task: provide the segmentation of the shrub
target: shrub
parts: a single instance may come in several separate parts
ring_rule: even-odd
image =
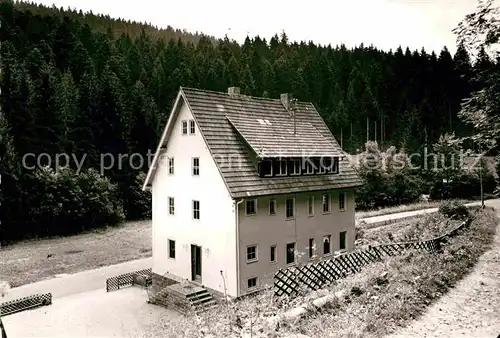
[[[35,224],[31,234],[37,236],[64,235],[108,225],[114,225],[124,220],[123,208],[117,192],[117,187],[106,178],[93,169],[87,169],[78,174],[72,169],[68,167],[58,168],[57,170],[47,167],[37,171],[31,179],[34,186],[32,190],[30,216]]]
[[[448,200],[441,202],[438,209],[439,212],[447,217],[454,219],[464,219],[470,216],[469,210],[466,207],[463,203],[453,200]]]

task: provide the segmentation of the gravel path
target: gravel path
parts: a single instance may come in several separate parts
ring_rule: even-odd
[[[406,328],[389,337],[468,337],[495,338],[500,335],[500,226],[499,226],[491,249],[482,256],[470,274],[459,282],[450,292],[429,308],[423,316],[411,324]],[[500,203],[496,202],[494,206],[500,216]]]

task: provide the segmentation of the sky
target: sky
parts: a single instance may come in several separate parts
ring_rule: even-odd
[[[217,37],[227,36],[242,43],[247,35],[251,37],[258,35],[269,39],[276,33],[285,32],[291,41],[313,41],[317,43],[337,45],[343,43],[349,48],[362,43],[386,50],[395,49],[400,45],[414,50],[423,48],[438,53],[445,45],[453,54],[456,50],[456,40],[452,30],[467,14],[473,12],[477,4],[476,0],[311,0],[304,1],[264,0],[241,1],[217,0],[202,1],[198,0],[142,0],[138,1],[126,0],[33,0],[48,6],[69,7],[122,18],[149,23],[161,27],[171,26],[177,29],[185,29],[192,32],[200,32]]]

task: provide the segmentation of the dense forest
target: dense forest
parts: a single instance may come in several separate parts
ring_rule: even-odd
[[[457,118],[461,101],[481,84],[474,82],[474,75],[495,66],[484,51],[473,65],[466,50],[461,44],[454,56],[445,47],[438,53],[400,48],[392,52],[361,45],[352,49],[341,46],[323,46],[310,42],[290,43],[285,32],[268,40],[258,37],[248,38],[241,45],[226,38],[218,39],[200,34],[191,34],[170,28],[160,30],[152,26],[79,11],[44,7],[39,5],[1,1],[0,5],[1,31],[1,116],[2,224],[0,240],[20,238],[25,236],[72,232],[65,223],[70,223],[79,230],[147,215],[150,207],[147,194],[139,190],[147,166],[139,168],[126,162],[123,167],[112,166],[102,177],[97,173],[102,154],[145,154],[155,148],[180,85],[226,92],[228,86],[240,86],[243,94],[278,98],[280,93],[291,92],[301,101],[309,101],[314,104],[346,151],[354,153],[364,149],[367,140],[375,140],[382,150],[392,146],[418,152],[424,145],[437,142],[441,134],[453,131],[458,135],[469,135],[473,131]],[[85,159],[82,171],[70,160],[71,170],[31,170],[36,155],[44,153],[54,158],[59,153],[71,154],[76,159]],[[39,164],[50,164],[45,157]]]

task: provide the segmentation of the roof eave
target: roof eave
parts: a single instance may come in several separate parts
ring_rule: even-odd
[[[163,132],[159,143],[158,143],[156,151],[152,162],[150,167],[149,167],[147,176],[143,185],[142,190],[145,191],[151,186],[154,175],[156,171],[156,167],[158,160],[159,154],[165,142],[168,138],[172,123],[174,122],[177,116],[176,111],[177,113],[177,108],[181,97],[183,97],[182,90],[182,86],[180,88],[173,106],[167,123]]]

